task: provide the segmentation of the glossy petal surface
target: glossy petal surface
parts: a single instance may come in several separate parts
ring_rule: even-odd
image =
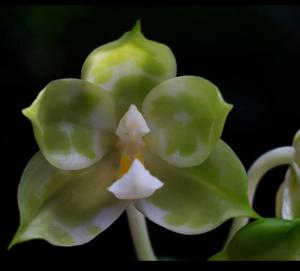
[[[53,245],[66,246],[80,245],[89,241],[109,226],[115,221],[128,205],[127,201],[118,200],[113,194],[107,191],[107,187],[114,182],[117,169],[117,158],[115,154],[108,155],[91,167],[81,170],[76,170],[68,171],[55,168],[38,152],[29,162],[24,170],[18,190],[18,202],[21,220],[19,228],[11,244],[22,242],[27,240],[40,238],[46,240]]]
[[[184,234],[197,234],[206,232],[215,228],[228,219],[233,217],[244,216],[251,216],[255,215],[248,203],[247,194],[247,179],[245,171],[241,163],[231,149],[224,142],[219,141],[206,161],[199,166],[187,168],[181,168],[173,166],[165,162],[152,152],[148,151],[145,152],[145,165],[152,175],[160,179],[165,185],[158,190],[149,198],[141,200],[135,202],[135,206],[147,217],[154,222],[170,230]]]
[[[148,147],[164,160],[176,166],[189,167],[198,165],[206,159],[220,137],[224,126],[225,120],[232,107],[224,101],[216,86],[207,80],[200,77],[190,76],[182,76],[165,81],[154,88],[145,98],[142,109],[142,113],[151,131],[145,138]]]
[[[91,165],[103,157],[112,144],[116,139],[114,134],[117,124],[115,117],[115,111],[114,102],[110,95],[98,86],[89,82],[77,79],[59,79],[51,82],[41,91],[31,106],[22,111],[31,121],[33,125],[35,137],[40,148],[45,157],[53,166],[63,169],[80,169]]]
[[[130,104],[134,104],[140,109],[143,100],[146,95],[154,86],[163,81],[176,76],[176,60],[170,48],[163,44],[145,38],[141,31],[139,21],[132,30],[126,33],[119,39],[99,47],[92,51],[85,61],[82,70],[82,79],[96,83],[109,92],[114,96],[117,104],[118,117],[122,116],[128,108]]]

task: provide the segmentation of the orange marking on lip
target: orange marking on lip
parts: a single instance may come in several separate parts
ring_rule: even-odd
[[[121,156],[120,162],[120,166],[118,172],[118,176],[120,177],[126,173],[129,169],[131,165],[131,163],[132,161],[130,156],[125,152],[123,152]]]
[[[129,169],[131,165],[133,160],[136,159],[137,159],[142,163],[144,164],[144,160],[143,153],[142,154],[141,150],[137,150],[137,151],[134,156],[134,159],[130,158],[132,157],[125,151],[123,151],[121,156],[120,163],[120,167],[119,167],[117,176],[120,177],[126,173]]]

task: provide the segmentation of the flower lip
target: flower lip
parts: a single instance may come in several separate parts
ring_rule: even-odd
[[[163,186],[163,183],[158,179],[152,175],[150,173],[143,165],[139,160],[140,159],[135,159],[126,173],[109,187],[108,186],[108,191],[112,192],[117,198],[124,200],[130,200],[146,198],[152,195],[155,191]]]
[[[142,137],[151,131],[150,130],[143,116],[134,104],[131,104],[127,112],[123,116],[120,121],[117,129],[116,134],[120,139],[123,149],[120,163],[119,174],[118,172],[119,179],[114,182],[107,190],[111,192],[118,198],[122,200],[130,200],[146,198],[152,195],[155,191],[163,186],[162,182],[151,174],[143,165],[143,157],[141,149],[144,144]]]

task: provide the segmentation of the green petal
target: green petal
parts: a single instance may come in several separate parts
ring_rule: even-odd
[[[91,165],[103,157],[116,138],[114,134],[117,124],[115,117],[114,101],[110,96],[97,85],[78,79],[59,79],[51,82],[41,91],[31,106],[23,110],[24,115],[30,119],[33,125],[35,138],[42,152],[48,161],[57,168],[66,169],[80,169]]]
[[[176,76],[176,60],[170,48],[163,44],[145,38],[140,29],[140,22],[138,21],[132,30],[126,33],[119,39],[99,47],[92,51],[85,61],[82,70],[82,79],[98,84],[106,90],[112,93],[116,100],[119,118],[123,115],[131,104],[135,104],[140,110],[142,102],[147,93],[157,84],[165,80]]]
[[[280,209],[281,212],[277,211],[277,214],[280,214],[280,217],[287,219],[291,219],[300,218],[300,169],[296,163],[292,161],[292,163],[286,174],[285,179],[278,191],[276,201],[276,209]]]
[[[114,181],[117,168],[117,158],[114,153],[108,155],[91,167],[81,170],[77,170],[67,171],[58,169],[49,164],[39,151],[29,162],[24,170],[18,190],[18,203],[20,214],[20,225],[11,245],[33,239],[44,239],[53,245],[66,246],[80,245],[89,241],[109,226],[115,221],[128,205],[127,201],[120,201],[111,193],[106,190]]]
[[[188,167],[198,165],[206,159],[217,142],[220,138],[224,125],[227,116],[232,107],[224,101],[217,87],[207,80],[200,77],[190,76],[181,76],[162,83],[153,89],[146,97],[143,104],[142,112],[151,131],[145,138],[145,140],[150,149],[166,161],[177,166]]]
[[[294,260],[298,259],[300,251],[300,220],[285,220],[274,218],[268,218],[266,219],[261,219],[246,225],[240,230],[236,234],[227,246],[223,251],[210,258],[212,260]]]
[[[244,169],[241,163],[231,149],[224,142],[219,141],[207,160],[199,166],[187,168],[179,168],[166,163],[153,153],[149,151],[145,151],[145,167],[150,171],[152,175],[158,178],[164,183],[163,187],[158,190],[150,197],[146,199],[137,201],[135,205],[144,215],[154,222],[170,230],[184,234],[197,234],[206,232],[215,228],[228,219],[233,217],[248,216],[256,216],[249,204],[247,197],[247,177]]]

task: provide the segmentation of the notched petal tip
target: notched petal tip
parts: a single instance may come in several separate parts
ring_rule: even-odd
[[[135,24],[131,31],[133,33],[141,33],[141,21],[139,18],[135,23]]]
[[[8,251],[9,250],[18,243],[19,243],[17,240],[16,241],[14,236],[13,238],[6,249]]]
[[[31,107],[26,107],[28,108],[25,108],[21,111],[23,115],[27,118],[31,120],[32,116]]]
[[[26,239],[22,239],[22,231],[21,227],[19,227],[13,237],[6,249],[7,251],[9,250],[16,245],[23,242],[27,241]]]
[[[234,107],[234,105],[229,103],[225,102],[225,107],[227,111],[228,114]]]
[[[107,190],[111,192],[118,198],[124,200],[130,200],[137,199],[146,198],[152,195],[155,191],[163,186],[163,183],[158,179],[150,174],[149,170],[146,170],[142,163],[137,159],[135,159],[127,173],[126,173],[119,179],[111,185]]]

